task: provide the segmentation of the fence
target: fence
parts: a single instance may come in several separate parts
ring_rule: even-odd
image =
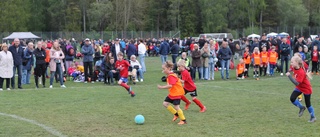
[[[74,38],[77,40],[82,40],[86,38],[95,39],[101,39],[108,40],[106,39],[125,38],[129,39],[136,38],[156,38],[171,37],[169,38],[176,37],[180,37],[180,31],[108,31],[98,32],[92,31],[94,32],[85,32],[87,33],[81,32],[31,32],[34,34],[42,38],[43,39],[53,39],[64,38],[69,39]],[[2,32],[1,34],[0,32],[0,37],[3,38],[11,34],[11,32]]]

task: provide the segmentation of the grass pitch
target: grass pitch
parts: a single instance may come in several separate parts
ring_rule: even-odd
[[[168,92],[167,90],[157,90],[157,84],[165,85],[161,82],[161,78],[164,74],[161,73],[160,57],[146,57],[147,72],[143,83],[138,83],[135,85],[130,84],[138,96],[132,98],[125,89],[119,86],[111,86],[100,83],[88,84],[67,81],[66,85],[66,89],[61,88],[56,82],[53,89],[45,88],[40,88],[36,90],[34,85],[25,85],[23,90],[18,90],[4,91],[0,92],[0,113],[6,115],[0,115],[0,136],[12,136],[16,137],[23,136],[57,136],[50,131],[58,132],[66,136],[160,136],[253,136],[320,136],[320,132],[318,131],[319,121],[312,123],[308,123],[309,115],[307,109],[302,117],[298,118],[298,108],[292,105],[289,98],[294,86],[285,76],[281,77],[277,73],[275,77],[261,77],[259,81],[250,78],[243,80],[235,80],[235,71],[231,69],[231,79],[227,81],[220,80],[220,72],[215,72],[215,81],[206,81],[196,80],[198,97],[207,108],[206,113],[199,113],[199,108],[193,102],[188,111],[184,111],[188,124],[180,126],[175,122],[171,122],[173,115],[163,107],[162,103]],[[315,110],[316,117],[320,113],[319,102],[319,76],[315,76],[311,82],[313,86],[312,104]],[[134,117],[141,113],[146,119],[144,125],[136,125],[134,122]],[[8,116],[9,115],[14,115],[24,119],[33,120],[30,122]],[[34,123],[36,122],[50,128],[49,130]],[[47,79],[46,86],[48,87],[49,80]],[[183,101],[180,108],[184,108]],[[186,96],[191,99],[189,95]]]

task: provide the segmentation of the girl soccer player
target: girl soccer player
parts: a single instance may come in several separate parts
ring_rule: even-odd
[[[269,56],[270,71],[269,73],[271,77],[272,76],[274,75],[274,70],[277,65],[278,55],[278,54],[275,50],[275,46],[272,46],[271,49],[271,51],[268,56]]]
[[[179,117],[181,121],[177,124],[182,125],[187,123],[187,122],[182,110],[180,108],[180,104],[181,96],[185,95],[184,94],[184,90],[183,88],[180,80],[175,73],[172,72],[172,71],[174,64],[170,61],[166,61],[162,66],[163,74],[164,72],[167,76],[167,80],[166,78],[167,83],[168,84],[163,86],[157,85],[158,89],[169,89],[169,94],[165,99],[163,103],[163,106],[167,108],[173,115],[174,113],[174,117],[172,121],[175,121]],[[173,108],[170,104],[171,102],[174,106]]]
[[[313,45],[313,51],[311,53],[312,67],[312,75],[315,71],[317,75],[318,73],[319,75],[318,71],[318,67],[319,57],[319,53],[317,49],[318,48],[316,44],[314,47]]]
[[[236,68],[236,74],[237,80],[242,79],[244,79],[244,75],[242,75],[246,72],[245,65],[243,59],[240,58],[239,61],[239,63]]]
[[[258,70],[260,66],[261,62],[260,54],[259,49],[258,47],[255,47],[252,55],[254,66],[254,78],[255,76],[256,80],[259,80],[259,77]]]
[[[197,93],[196,86],[193,81],[190,75],[190,74],[186,68],[185,62],[184,60],[180,60],[177,65],[179,70],[181,73],[182,83],[184,83],[184,86],[183,86],[185,94],[189,94],[188,93],[191,95],[193,102],[195,102],[200,108],[200,112],[204,112],[206,111],[206,107],[195,97],[197,97]],[[184,95],[180,97],[186,104],[185,109],[186,111],[191,103]]]
[[[131,93],[131,97],[134,97],[135,95],[134,91],[132,91],[131,87],[126,84],[128,81],[127,76],[128,78],[128,70],[130,65],[129,62],[123,59],[123,54],[124,53],[120,52],[117,54],[118,60],[116,62],[116,69],[119,70],[120,76],[120,80],[119,78],[118,84],[123,87],[127,90],[130,95]]]
[[[245,69],[248,71],[244,72],[244,76],[247,77],[249,77],[249,70],[251,59],[249,51],[249,47],[245,47],[245,51],[243,57],[243,59],[245,63]]]
[[[263,46],[262,48],[262,52],[260,54],[261,59],[260,72],[260,77],[262,74],[262,70],[264,73],[263,77],[264,76],[266,76],[266,74],[268,63],[269,57],[268,59],[268,54],[269,54],[266,50],[266,46]]]
[[[302,116],[305,109],[307,108],[310,114],[310,120],[307,122],[315,122],[316,120],[313,107],[312,108],[310,99],[311,101],[312,88],[310,83],[308,79],[307,78],[311,79],[311,76],[306,73],[304,66],[303,61],[301,58],[297,56],[293,56],[291,60],[291,66],[293,67],[293,71],[294,75],[292,77],[289,71],[286,74],[292,83],[296,86],[292,93],[290,97],[291,102],[296,106],[300,108],[298,117],[299,116],[300,118]],[[296,98],[302,93],[304,94],[306,107],[301,104]]]

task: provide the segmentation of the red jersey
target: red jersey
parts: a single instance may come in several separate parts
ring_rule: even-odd
[[[187,91],[192,91],[196,90],[196,86],[192,80],[192,79],[189,72],[185,69],[185,71],[184,69],[181,73],[182,80],[184,81],[184,89],[189,90]]]
[[[297,69],[293,69],[293,74],[294,72],[293,76],[298,83],[299,83],[296,87],[296,89],[300,90],[302,93],[307,94],[312,94],[312,88],[310,82],[307,78],[306,72],[301,68]]]
[[[119,61],[121,60],[117,60],[115,66],[116,64],[116,68],[120,70],[120,77],[127,78],[128,76],[128,70],[130,65],[128,61],[123,59],[124,60]],[[122,67],[122,69],[119,68]]]
[[[318,51],[312,51],[312,61],[317,62],[318,60],[318,54],[319,56]]]

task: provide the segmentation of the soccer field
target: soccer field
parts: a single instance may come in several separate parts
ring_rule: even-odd
[[[220,72],[215,72],[215,81],[206,81],[196,80],[198,97],[207,108],[206,113],[199,113],[199,108],[193,102],[188,110],[184,111],[188,124],[180,126],[175,122],[171,122],[173,115],[161,105],[167,95],[168,91],[156,89],[158,84],[164,85],[165,83],[160,81],[163,75],[161,72],[160,57],[146,57],[147,72],[143,83],[138,83],[135,85],[130,84],[137,95],[132,99],[125,89],[117,85],[113,86],[105,85],[99,82],[92,84],[76,83],[68,81],[66,84],[67,88],[63,89],[56,82],[53,89],[45,88],[35,89],[34,85],[25,85],[23,90],[17,90],[5,91],[0,92],[0,136],[11,136],[16,137],[23,136],[81,136],[85,137],[92,136],[113,136],[117,137],[126,136],[186,136],[190,137],[201,136],[307,136],[320,136],[319,127],[319,122],[311,123],[307,122],[310,117],[307,109],[302,117],[298,117],[298,113],[299,109],[291,104],[289,98],[294,87],[287,77],[278,75],[274,77],[261,77],[259,81],[250,78],[243,80],[235,80],[235,70],[231,70],[231,79],[227,81],[220,80]],[[311,82],[313,86],[313,93],[311,102],[315,110],[316,117],[320,113],[319,102],[319,84],[320,76],[314,76]],[[142,114],[145,118],[145,123],[142,125],[135,125],[134,118],[137,114]],[[181,101],[181,108],[184,108],[185,103]],[[47,88],[50,80],[47,79]],[[188,94],[187,98],[192,99]]]

